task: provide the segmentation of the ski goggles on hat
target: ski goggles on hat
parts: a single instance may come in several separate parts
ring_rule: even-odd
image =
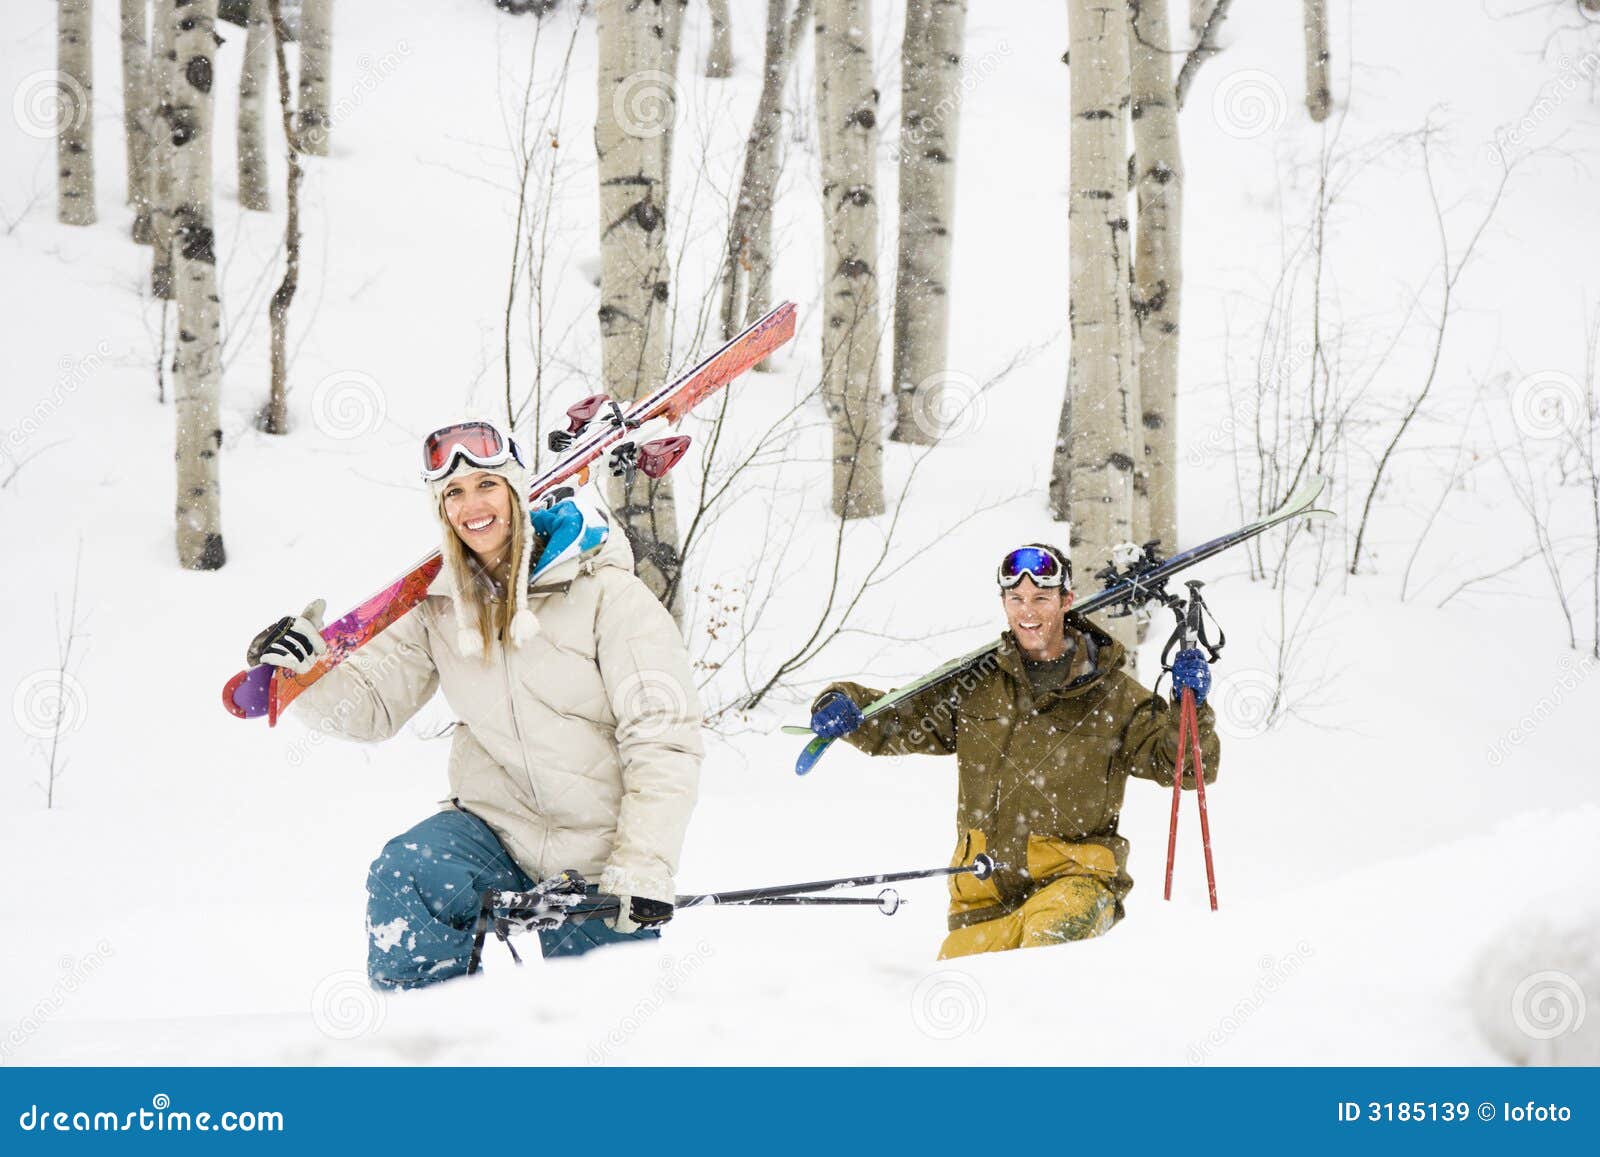
[[[1031,578],[1036,586],[1047,588],[1065,588],[1068,584],[1066,563],[1055,552],[1044,548],[1029,546],[1013,550],[1002,561],[997,572],[997,582],[1002,589],[1010,589],[1018,585],[1024,576]]]
[[[435,431],[424,440],[422,478],[429,482],[438,481],[453,472],[462,459],[479,468],[496,468],[513,459],[520,465],[527,466],[516,440],[501,431],[494,423],[483,421],[470,421],[447,426]]]

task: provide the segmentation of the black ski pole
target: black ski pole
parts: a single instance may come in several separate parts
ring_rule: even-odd
[[[980,854],[968,865],[865,875],[713,893],[676,896],[675,909],[711,906],[821,905],[847,906],[873,904],[886,915],[894,915],[902,901],[893,888],[886,888],[876,897],[832,897],[813,894],[821,892],[967,874],[981,881],[991,877],[998,866],[990,855]],[[474,928],[474,939],[467,974],[477,972],[488,931],[493,930],[500,939],[507,941],[515,921],[553,914],[549,895],[536,892],[492,891],[484,893]],[[563,923],[613,918],[620,912],[614,898],[591,906],[563,907]]]
[[[988,854],[979,854],[969,865],[839,878],[802,883],[678,897],[676,906],[682,908],[710,905],[745,904],[770,898],[851,888],[968,874],[979,880],[988,879],[998,866]]]
[[[988,854],[978,854],[970,864],[951,867],[876,874],[713,893],[678,895],[673,904],[678,909],[712,905],[738,905],[783,897],[965,874],[969,874],[980,880],[988,879],[998,866]],[[494,909],[550,909],[548,897],[535,892],[503,891],[491,894]],[[607,905],[603,902],[593,907],[573,907],[568,909],[568,918],[609,908],[606,914],[615,915],[616,903]]]

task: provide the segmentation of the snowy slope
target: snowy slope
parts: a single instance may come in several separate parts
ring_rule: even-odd
[[[416,436],[465,408],[498,405],[517,173],[512,143],[536,27],[473,0],[338,5],[335,152],[306,178],[306,270],[293,318],[294,436],[273,441],[249,426],[266,383],[265,305],[283,221],[237,211],[231,133],[218,140],[217,214],[227,345],[223,498],[229,566],[214,575],[179,571],[171,547],[171,409],[155,399],[160,306],[143,294],[148,255],[125,239],[114,16],[97,6],[99,226],[73,231],[53,223],[52,143],[22,116],[0,125],[0,307],[8,361],[0,434],[25,465],[0,492],[10,611],[0,676],[15,722],[0,729],[0,1058],[7,1062],[311,1062],[1491,1063],[1500,1057],[1477,1026],[1479,958],[1542,912],[1559,928],[1593,927],[1600,811],[1588,725],[1600,707],[1599,664],[1572,650],[1537,560],[1436,607],[1460,580],[1508,565],[1529,547],[1528,521],[1488,464],[1449,486],[1450,463],[1507,411],[1503,379],[1582,370],[1583,303],[1600,300],[1592,178],[1600,121],[1586,85],[1566,94],[1575,48],[1544,48],[1550,21],[1452,3],[1336,5],[1334,49],[1346,145],[1436,125],[1434,171],[1457,255],[1498,175],[1486,148],[1557,90],[1522,136],[1560,148],[1519,172],[1464,277],[1431,411],[1397,460],[1371,531],[1377,566],[1311,593],[1293,573],[1284,601],[1233,557],[1204,575],[1232,642],[1218,674],[1225,763],[1210,802],[1223,911],[1207,912],[1193,811],[1185,811],[1175,903],[1160,902],[1166,796],[1134,784],[1122,827],[1134,842],[1129,919],[1102,942],[939,965],[941,890],[907,887],[903,913],[758,910],[686,913],[657,947],[515,970],[496,947],[484,982],[384,998],[364,987],[363,874],[385,839],[427,814],[443,789],[444,746],[423,725],[377,749],[243,724],[220,711],[217,694],[258,626],[318,595],[347,606],[429,547],[435,530],[413,470]],[[957,418],[960,432],[919,466],[891,559],[916,562],[865,598],[857,624],[767,707],[718,725],[679,883],[688,891],[938,864],[948,857],[955,766],[931,759],[874,761],[840,750],[804,782],[789,773],[796,744],[774,734],[821,679],[849,674],[887,686],[995,633],[988,560],[1019,540],[1065,536],[1042,502],[1066,362],[1066,30],[1063,4],[972,5],[958,208],[952,368],[978,384],[1019,363]],[[1183,117],[1187,163],[1182,526],[1192,542],[1240,521],[1230,390],[1249,372],[1287,239],[1303,219],[1323,138],[1300,107],[1298,6],[1237,0],[1221,54],[1202,70]],[[1439,246],[1414,150],[1365,167],[1332,221],[1326,292],[1353,364],[1371,365],[1420,291],[1420,312],[1373,383],[1376,447],[1422,381]],[[773,598],[753,626],[750,666],[767,671],[810,631],[830,557],[826,427],[814,400],[792,420],[781,464],[765,465],[703,543],[696,581],[740,583],[758,562]],[[579,32],[557,125],[546,332],[554,409],[586,393],[596,364],[593,26]],[[681,247],[675,361],[691,358],[757,79],[760,33],[753,10],[736,25],[737,77],[686,81],[673,191]],[[815,384],[819,256],[814,148],[792,144],[779,208],[780,292],[801,302],[802,331],[777,372],[737,386],[729,437],[747,446]],[[38,702],[82,546],[79,621],[55,807],[45,810]],[[0,47],[0,88],[21,95],[54,60],[53,24],[39,7]],[[1258,721],[1282,627],[1308,605],[1281,726]],[[874,20],[886,125],[894,125],[898,4],[880,4]],[[549,101],[571,28],[558,18],[539,33],[534,109]],[[1336,510],[1357,514],[1371,460],[1354,453],[1341,464]],[[239,35],[225,31],[217,123],[232,124]],[[511,348],[519,395],[533,372],[527,309],[518,306]],[[883,524],[850,528],[851,568],[876,550]],[[705,52],[701,6],[690,7],[684,74]],[[1399,599],[1410,548],[1442,493],[1446,499]],[[714,660],[705,602],[696,602],[691,649]],[[889,447],[892,493],[923,452]],[[1582,510],[1562,494],[1554,532],[1569,537]],[[729,702],[739,670],[714,675],[707,700]],[[1515,984],[1561,963],[1530,958]],[[778,525],[791,546],[758,553]],[[1141,667],[1154,675],[1159,628]]]

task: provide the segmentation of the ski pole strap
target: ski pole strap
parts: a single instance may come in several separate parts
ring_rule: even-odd
[[[1227,640],[1220,624],[1210,612],[1199,590],[1200,582],[1192,581],[1188,584],[1189,596],[1187,602],[1174,607],[1177,623],[1163,648],[1160,658],[1163,676],[1170,673],[1175,652],[1196,643],[1205,650],[1207,663],[1216,663]],[[1214,644],[1206,628],[1207,616],[1216,630],[1217,638]]]
[[[476,974],[481,967],[482,953],[487,933],[493,920],[493,904],[494,892],[486,892],[481,900],[474,924],[474,934],[467,972],[468,976]]]

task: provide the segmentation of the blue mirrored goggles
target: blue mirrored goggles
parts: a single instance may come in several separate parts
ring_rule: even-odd
[[[1068,584],[1066,563],[1052,551],[1036,547],[1023,547],[1010,552],[1001,563],[997,572],[997,581],[1002,589],[1009,589],[1018,585],[1024,576],[1029,577],[1036,586],[1047,588],[1066,588]]]

